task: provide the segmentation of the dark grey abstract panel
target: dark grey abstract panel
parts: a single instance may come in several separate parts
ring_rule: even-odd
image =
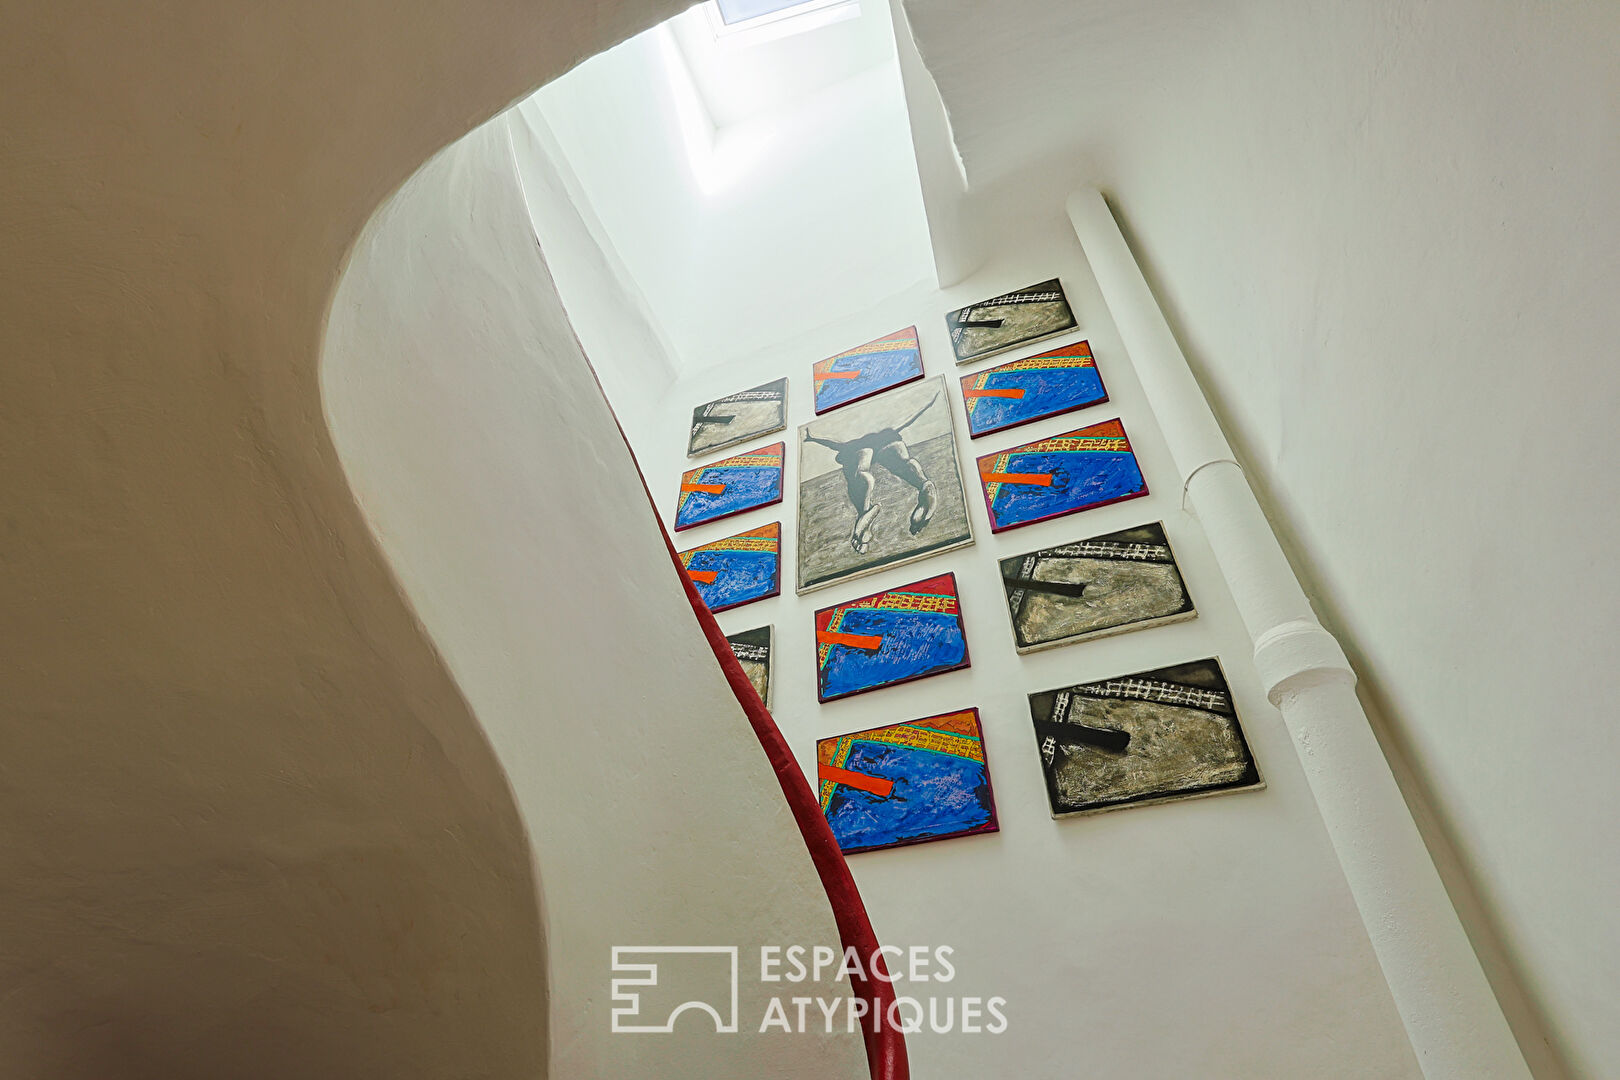
[[[1018,652],[1022,653],[1191,618],[1196,613],[1161,523],[1153,523],[1000,560],[1000,568]]]
[[[786,377],[694,407],[689,439],[688,456],[696,456],[735,445],[744,441],[781,430],[786,426],[785,401],[787,382]]]
[[[949,313],[946,318],[956,362],[961,364],[1055,335],[1074,328],[1077,324],[1059,280],[1055,278],[975,303]]]
[[[727,636],[727,640],[743,671],[757,692],[767,709],[771,707],[770,684],[773,646],[773,628],[768,625]]]
[[[965,505],[963,483],[954,444],[954,430],[943,378],[938,376],[840,409],[799,428],[798,591],[804,592],[973,542]]]
[[[1029,703],[1053,816],[1091,812],[1263,786],[1217,659],[1209,659],[1029,695]]]

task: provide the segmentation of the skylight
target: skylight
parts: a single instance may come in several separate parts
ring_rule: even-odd
[[[757,18],[789,12],[793,8],[804,6],[814,0],[714,0],[724,23],[729,26],[734,26],[742,22]]]
[[[710,0],[708,7],[717,36],[736,35],[740,32],[754,32],[743,36],[757,36],[763,32],[765,40],[799,33],[859,14],[859,0]]]

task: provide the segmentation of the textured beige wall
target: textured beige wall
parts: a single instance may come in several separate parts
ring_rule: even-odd
[[[0,446],[0,1069],[15,1076],[535,1076],[543,1070],[546,1001],[534,879],[514,802],[472,715],[402,598],[351,500],[324,427],[314,374],[325,306],[346,250],[380,200],[435,150],[574,61],[667,14],[668,4],[478,2],[444,5],[207,2],[131,5],[23,1],[0,9]]]

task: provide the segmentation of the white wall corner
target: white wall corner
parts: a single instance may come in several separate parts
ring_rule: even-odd
[[[988,252],[978,214],[974,213],[966,167],[960,156],[944,101],[913,36],[903,0],[890,0],[896,50],[931,243],[937,284],[942,289],[960,283],[985,262]]]

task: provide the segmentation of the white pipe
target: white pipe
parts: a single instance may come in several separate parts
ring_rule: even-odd
[[[1254,661],[1269,697],[1288,727],[1358,909],[1424,1075],[1429,1080],[1528,1080],[1528,1069],[1354,692],[1355,675],[1338,643],[1319,623],[1102,195],[1092,187],[1071,194],[1066,209],[1182,477],[1184,503],[1199,519],[1254,644]]]

